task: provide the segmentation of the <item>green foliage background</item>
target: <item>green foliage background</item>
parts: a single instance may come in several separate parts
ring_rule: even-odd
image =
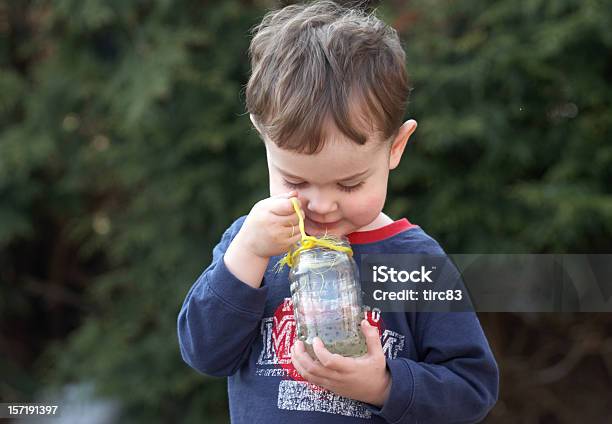
[[[268,193],[264,151],[244,111],[244,86],[248,77],[249,30],[274,3],[262,1],[169,1],[38,0],[0,2],[0,401],[31,400],[42,387],[57,388],[69,381],[93,380],[102,395],[121,398],[127,422],[226,422],[227,410],[225,381],[200,375],[183,364],[177,345],[176,318],[186,292],[210,261],[212,248],[225,228]],[[372,3],[380,16],[399,30],[406,49],[413,90],[407,115],[420,124],[399,168],[391,174],[387,211],[394,218],[405,216],[422,227],[452,253],[524,252],[610,252],[612,248],[612,16],[605,1],[587,0],[456,1],[418,0]],[[492,422],[571,422],[579,418],[597,421],[611,413],[603,395],[612,388],[612,319],[604,314],[553,315],[481,314],[481,319],[502,370],[501,400],[487,419]],[[586,402],[591,405],[588,412],[575,412]],[[567,362],[566,372],[550,373]],[[527,403],[537,396],[538,406]]]

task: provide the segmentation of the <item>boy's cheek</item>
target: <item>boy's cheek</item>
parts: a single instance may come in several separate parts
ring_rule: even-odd
[[[356,224],[363,226],[368,224],[378,217],[384,206],[385,200],[385,196],[377,195],[370,195],[354,202],[350,219]]]

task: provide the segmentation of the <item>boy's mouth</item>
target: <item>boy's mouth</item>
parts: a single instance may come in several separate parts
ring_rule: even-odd
[[[327,229],[327,230],[331,230],[335,228],[338,224],[340,224],[341,220],[339,220],[332,222],[322,223],[324,222],[319,222],[310,218],[306,217],[306,222],[311,224],[315,228],[323,231]]]

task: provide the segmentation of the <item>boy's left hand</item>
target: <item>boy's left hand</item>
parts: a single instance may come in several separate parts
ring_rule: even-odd
[[[369,324],[366,319],[361,322],[361,330],[365,335],[368,352],[363,356],[356,358],[350,358],[330,353],[319,338],[314,338],[313,347],[317,358],[313,359],[305,349],[303,342],[297,341],[291,349],[292,362],[295,368],[304,379],[311,383],[343,396],[382,407],[388,396],[391,384],[391,376],[386,367],[386,363],[377,328]]]

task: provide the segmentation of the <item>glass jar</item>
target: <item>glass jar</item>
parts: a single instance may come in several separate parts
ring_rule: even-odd
[[[315,337],[319,337],[330,352],[349,357],[359,357],[367,352],[365,340],[360,328],[361,321],[365,316],[362,304],[362,295],[357,266],[352,257],[344,252],[318,246],[298,253],[289,275],[297,337],[304,342],[307,352],[316,359],[312,346]],[[341,246],[350,247],[346,237],[342,237],[337,240]],[[294,250],[300,247],[300,241],[294,246]]]

